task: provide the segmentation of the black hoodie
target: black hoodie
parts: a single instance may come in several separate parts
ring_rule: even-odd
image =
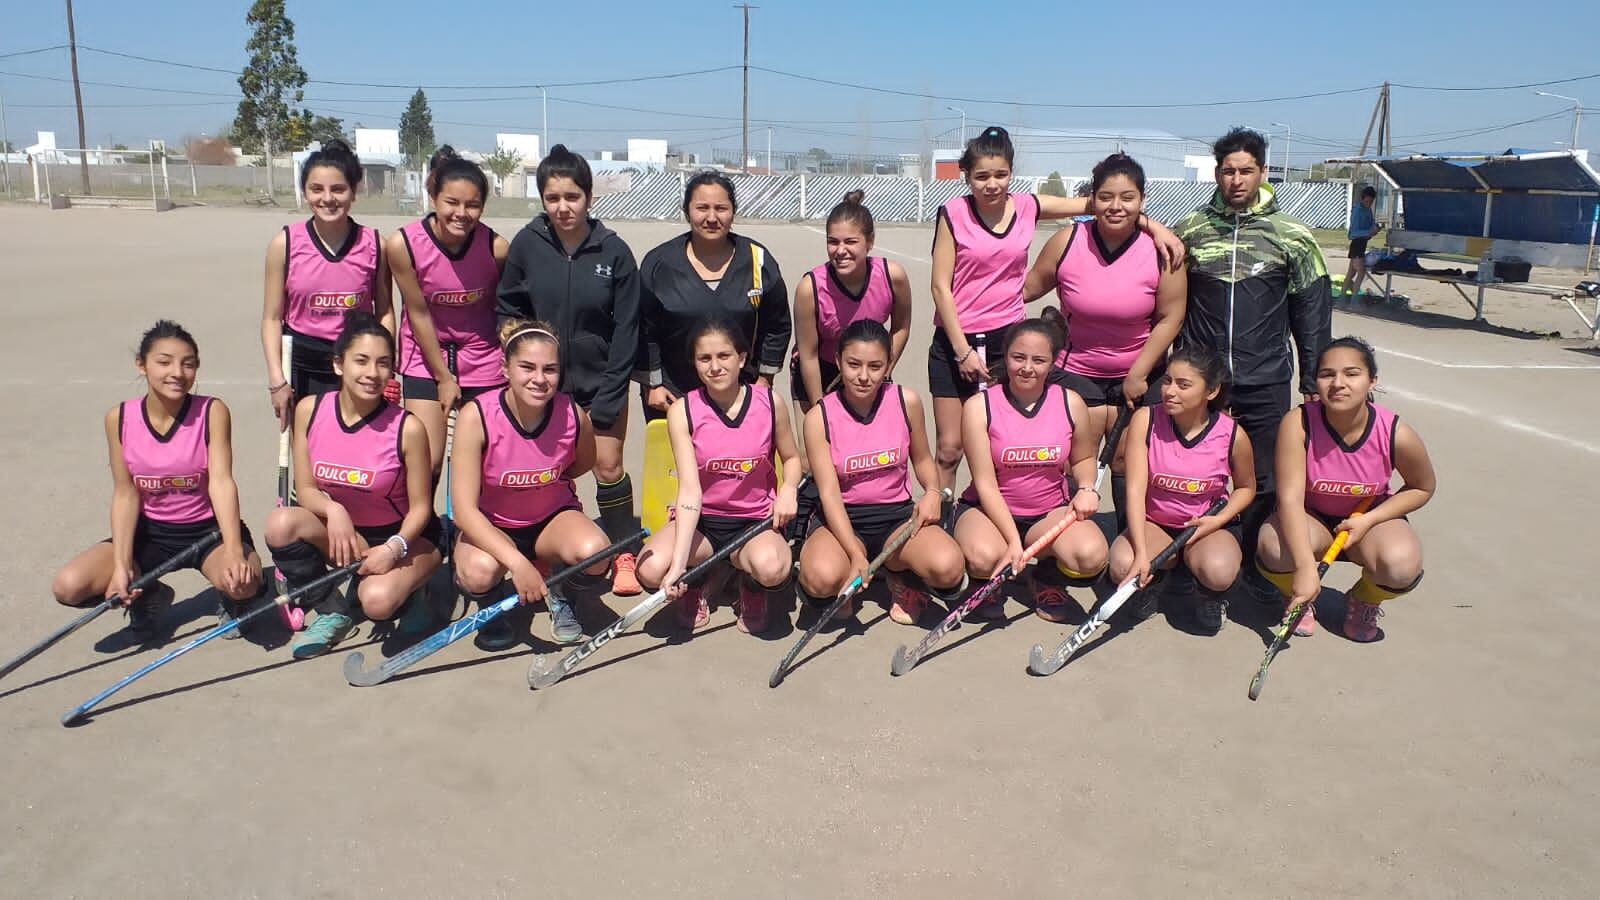
[[[501,320],[509,318],[539,319],[553,326],[562,342],[562,390],[570,393],[587,412],[598,430],[611,427],[623,413],[629,379],[638,353],[639,278],[634,256],[620,237],[596,219],[588,219],[590,233],[569,258],[545,215],[540,213],[513,238],[497,291],[497,311]]]

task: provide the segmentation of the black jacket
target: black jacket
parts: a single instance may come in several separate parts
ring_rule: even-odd
[[[697,322],[714,315],[725,315],[742,326],[752,345],[746,372],[747,380],[759,375],[774,376],[786,363],[792,330],[787,291],[777,260],[759,243],[737,234],[729,234],[735,252],[717,288],[712,291],[690,264],[685,251],[690,237],[686,232],[656,247],[646,255],[640,267],[640,306],[641,326],[639,378],[647,386],[662,384],[678,397],[700,384],[686,342]],[[760,291],[756,291],[753,248],[758,248],[763,260],[760,275]]]
[[[562,388],[587,410],[596,428],[609,428],[622,415],[630,376],[638,353],[639,275],[632,252],[622,239],[598,220],[589,219],[590,234],[570,258],[566,253],[543,213],[524,226],[512,240],[498,288],[497,311],[500,318],[540,319],[554,327],[562,343]]]

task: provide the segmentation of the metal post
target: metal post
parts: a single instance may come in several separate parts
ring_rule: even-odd
[[[963,108],[959,108],[952,106],[947,106],[946,110],[956,112],[960,115],[960,139],[961,145],[964,149],[966,142],[966,112]]]
[[[9,162],[10,148],[5,121],[3,91],[3,86],[0,86],[0,147],[4,150],[3,160],[0,160],[0,171],[3,171],[5,195],[9,198],[12,192],[11,181],[9,175]]]
[[[773,174],[772,161],[772,128],[769,124],[767,130],[766,169],[769,176]]]
[[[151,140],[148,145],[150,151],[147,156],[147,166],[151,183],[152,197],[152,208],[158,210],[159,206],[156,186],[155,171],[155,141]]]
[[[1284,150],[1283,173],[1282,180],[1286,185],[1289,180],[1290,164],[1289,159],[1292,142],[1292,129],[1288,124],[1279,122],[1272,122],[1274,126],[1286,128],[1286,136]]]
[[[550,151],[548,128],[548,102],[547,89],[540,85],[541,97],[542,125],[541,134],[542,154],[547,156]]]
[[[749,87],[749,11],[758,7],[742,2],[733,6],[742,10],[744,35],[743,70],[742,133],[741,156],[739,167],[741,171],[748,171],[749,151],[748,131],[749,119],[748,115]]]

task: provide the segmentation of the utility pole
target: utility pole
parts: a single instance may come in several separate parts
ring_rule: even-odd
[[[743,2],[733,6],[743,11],[743,92],[742,115],[742,149],[740,163],[740,170],[748,171],[749,149],[749,116],[749,11],[760,7]]]
[[[9,174],[9,162],[10,148],[5,121],[3,91],[3,87],[0,87],[0,173],[3,173],[5,194],[9,198],[11,194],[11,184]]]
[[[767,126],[766,174],[773,175],[772,162],[772,126]]]
[[[1284,148],[1284,157],[1282,182],[1286,184],[1290,178],[1290,167],[1289,156],[1292,143],[1292,130],[1291,126],[1285,123],[1277,122],[1273,122],[1272,125],[1279,127],[1283,127],[1286,131],[1286,138]]]
[[[1579,146],[1579,142],[1581,118],[1583,108],[1581,100],[1578,98],[1562,95],[1540,90],[1534,90],[1535,94],[1556,99],[1565,100],[1573,103],[1573,123],[1569,149],[1576,151]]]
[[[548,155],[550,151],[548,129],[548,102],[547,91],[544,86],[540,86],[541,96],[542,115],[541,148],[543,155]]]
[[[87,158],[85,125],[83,111],[83,105],[79,75],[72,0],[66,0],[67,21],[69,32],[69,41],[71,68],[75,98],[80,159],[81,190],[84,195],[90,195],[90,185]]]

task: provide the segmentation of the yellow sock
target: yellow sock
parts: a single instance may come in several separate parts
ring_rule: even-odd
[[[1350,596],[1357,601],[1370,605],[1377,605],[1389,600],[1405,595],[1414,589],[1420,581],[1422,577],[1421,573],[1409,586],[1401,588],[1393,588],[1380,585],[1364,574],[1350,590]]]
[[[1292,596],[1294,572],[1282,573],[1276,572],[1266,569],[1258,560],[1256,564],[1257,573],[1270,583],[1286,598]]]
[[[1070,586],[1077,587],[1085,587],[1092,586],[1098,579],[1105,567],[1090,573],[1079,572],[1067,566],[1059,560],[1055,560],[1055,568],[1067,581]]]

